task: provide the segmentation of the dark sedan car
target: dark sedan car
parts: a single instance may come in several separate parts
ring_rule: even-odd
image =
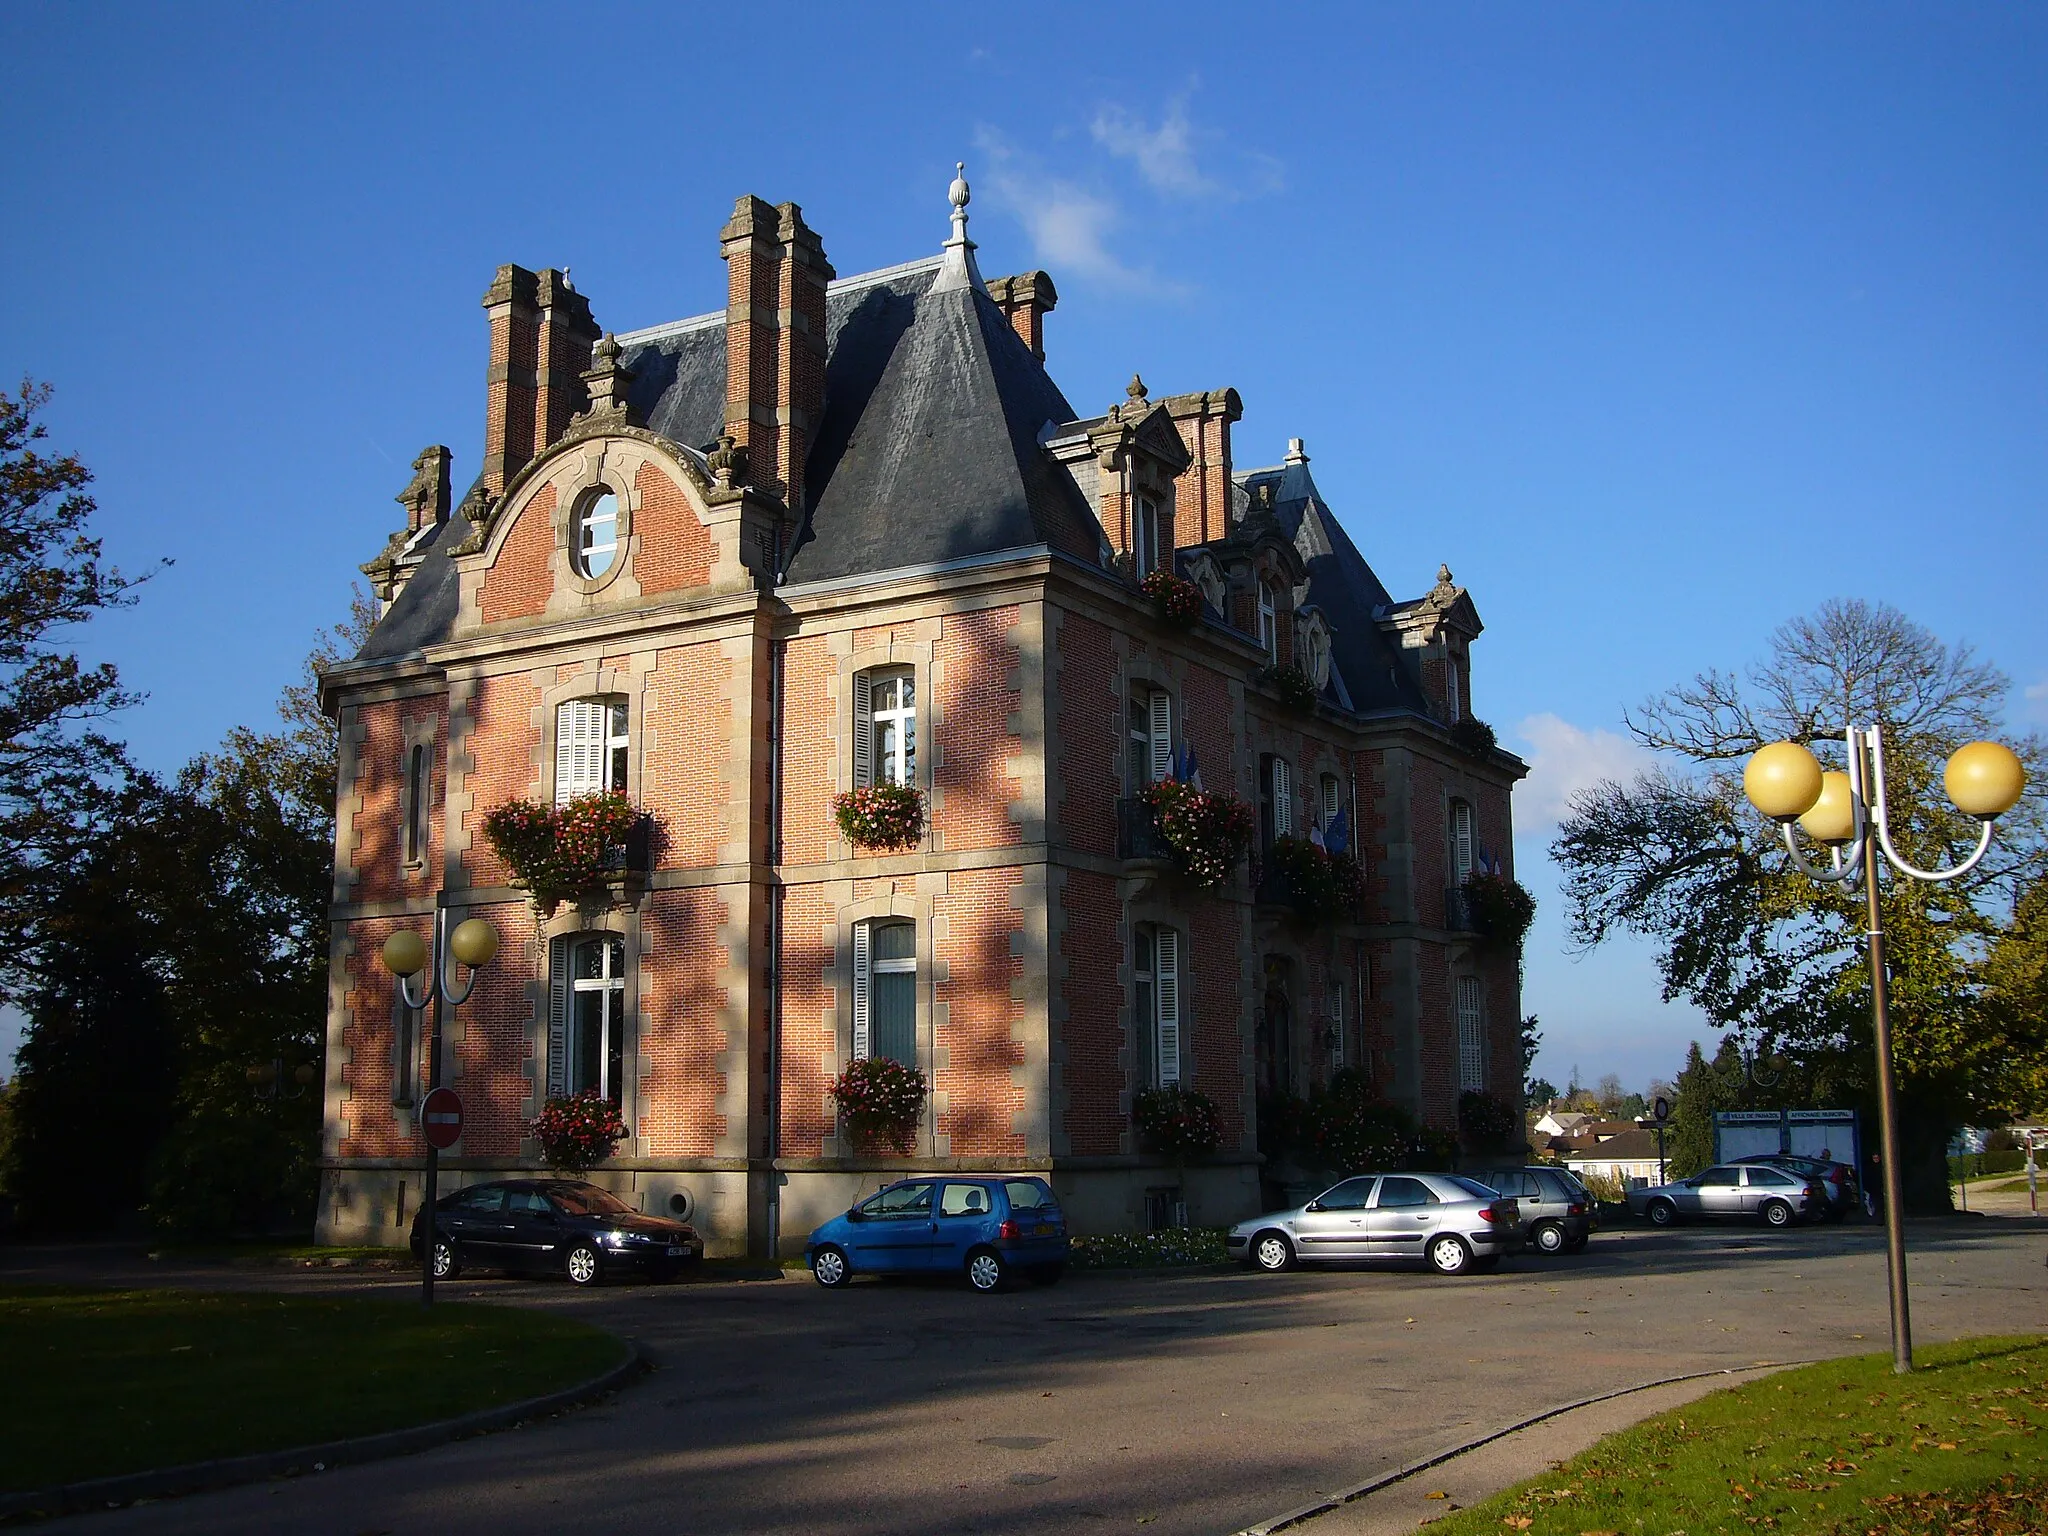
[[[436,1205],[434,1267],[436,1278],[452,1278],[468,1266],[496,1267],[510,1271],[562,1275],[578,1286],[594,1285],[609,1275],[633,1270],[666,1281],[698,1265],[704,1249],[693,1228],[684,1222],[640,1213],[609,1192],[590,1183],[568,1180],[514,1180],[473,1184],[441,1198]],[[423,1212],[412,1228],[411,1248],[416,1257],[423,1251]]]

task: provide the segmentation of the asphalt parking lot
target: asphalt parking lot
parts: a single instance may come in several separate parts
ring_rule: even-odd
[[[1515,1258],[1499,1273],[1450,1280],[1388,1269],[1261,1276],[1235,1270],[1074,1274],[1059,1286],[981,1298],[954,1284],[866,1282],[829,1294],[800,1276],[753,1283],[621,1285],[586,1294],[535,1281],[462,1280],[451,1294],[576,1312],[641,1341],[659,1367],[608,1403],[549,1422],[394,1461],[67,1521],[67,1530],[136,1532],[485,1533],[604,1528],[779,1533],[1149,1531],[1224,1534],[1558,1403],[1683,1373],[1887,1348],[1881,1228],[1855,1227],[1606,1232],[1576,1258]],[[1960,1220],[1911,1224],[1912,1301],[1920,1339],[2048,1329],[2048,1222]],[[351,1273],[179,1271],[153,1267],[155,1282],[404,1291],[409,1281]],[[32,1279],[36,1266],[22,1249],[0,1257],[0,1278]]]

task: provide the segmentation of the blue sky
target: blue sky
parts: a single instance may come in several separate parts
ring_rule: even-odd
[[[1775,625],[1833,595],[1889,601],[2012,674],[2015,729],[2048,723],[2048,634],[2041,615],[2048,421],[2048,9],[2014,6],[1509,5],[968,9],[754,7],[741,27],[700,8],[21,6],[0,9],[0,130],[14,147],[0,235],[0,376],[53,382],[52,439],[94,466],[108,550],[130,568],[172,558],[135,607],[81,634],[151,698],[122,724],[144,762],[169,770],[240,722],[260,722],[399,515],[393,500],[422,444],[448,443],[465,484],[479,460],[486,336],[478,300],[497,263],[569,265],[603,326],[624,331],[722,304],[716,231],[739,193],[799,201],[842,274],[933,254],[946,233],[946,182],[965,158],[984,271],[1051,270],[1063,299],[1048,323],[1049,365],[1079,410],[1111,404],[1135,369],[1159,392],[1234,385],[1246,400],[1237,460],[1265,464],[1303,436],[1320,485],[1393,592],[1418,596],[1447,561],[1488,624],[1475,656],[1474,705],[1535,768],[1517,799],[1519,870],[1541,899],[1524,999],[1547,1031],[1541,1071],[1644,1080],[1676,1069],[1695,1017],[1662,1001],[1644,951],[1566,958],[1545,844],[1566,790],[1637,762],[1617,732],[1622,709],[1705,666],[1745,664]]]

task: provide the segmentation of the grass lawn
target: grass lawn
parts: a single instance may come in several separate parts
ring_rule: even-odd
[[[0,1397],[0,1491],[18,1491],[226,1456],[281,1449],[427,1422],[573,1385],[622,1360],[624,1342],[587,1325],[533,1309],[436,1302],[430,1313],[413,1302],[156,1291],[96,1291],[42,1287],[0,1287],[0,1353],[11,1389]]]
[[[1771,1531],[1837,1536],[1919,1536],[1962,1531],[1974,1536],[2022,1536],[2048,1527],[2048,1337],[1983,1339],[1917,1350],[1914,1375],[1894,1377],[1889,1355],[1860,1357],[1790,1370],[1706,1397],[1608,1438],[1560,1468],[1430,1525],[1431,1536],[1626,1536]]]

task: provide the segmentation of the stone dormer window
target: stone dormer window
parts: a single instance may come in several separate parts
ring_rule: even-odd
[[[1161,566],[1162,559],[1161,520],[1158,502],[1150,496],[1140,495],[1134,498],[1132,514],[1133,577],[1141,581]]]
[[[1445,660],[1446,723],[1456,724],[1463,717],[1464,709],[1459,662],[1455,653],[1447,653]]]
[[[1270,661],[1277,664],[1279,657],[1278,597],[1271,583],[1261,580],[1258,585],[1258,638]]]

